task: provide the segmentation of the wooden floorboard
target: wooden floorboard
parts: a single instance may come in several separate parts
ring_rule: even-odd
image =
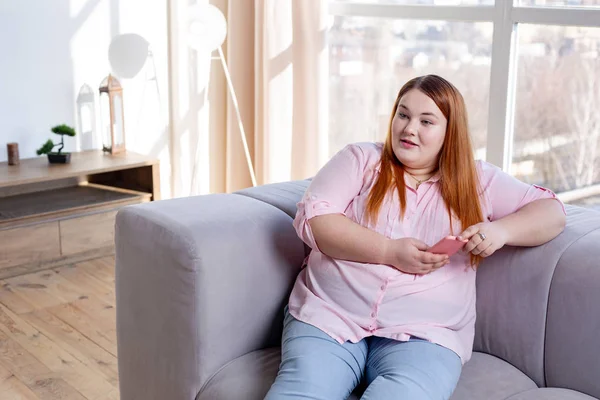
[[[52,400],[56,399],[93,400],[119,400],[116,348],[114,273],[114,256],[29,274],[0,280],[0,399]]]

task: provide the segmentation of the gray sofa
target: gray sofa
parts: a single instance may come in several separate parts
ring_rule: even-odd
[[[280,354],[279,346],[284,305],[308,249],[298,238],[292,226],[297,202],[309,184],[306,180],[252,188],[232,194],[219,194],[168,200],[126,207],[118,213],[116,221],[116,281],[118,357],[121,400],[247,400],[262,399],[276,375]],[[600,398],[600,251],[600,213],[569,206],[567,229],[555,240],[536,248],[505,248],[484,262],[477,277],[477,323],[473,357],[465,366],[452,400],[524,400],[543,399],[579,400]]]

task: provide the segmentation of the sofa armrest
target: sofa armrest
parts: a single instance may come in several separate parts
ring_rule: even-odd
[[[228,361],[254,350],[275,345],[280,341],[282,310],[304,257],[304,247],[293,229],[291,218],[279,209],[258,200],[234,194],[219,194],[153,202],[124,208],[117,214],[115,234],[116,254],[117,337],[121,399],[193,399],[210,376]]]
[[[477,318],[475,332],[474,350],[494,355],[510,363],[525,373],[540,386],[546,386],[545,365],[545,351],[547,330],[548,308],[551,288],[555,280],[555,272],[562,259],[576,242],[600,228],[600,213],[573,206],[567,206],[567,224],[565,230],[555,239],[541,246],[530,248],[505,247],[482,263],[477,274]],[[600,247],[590,246],[586,249],[600,260]]]
[[[600,399],[600,347],[596,345],[600,328],[600,313],[598,309],[600,301],[600,213],[597,213],[596,220],[597,228],[573,243],[562,256],[553,277],[548,304],[548,314],[546,326],[545,373],[547,386],[569,388]]]

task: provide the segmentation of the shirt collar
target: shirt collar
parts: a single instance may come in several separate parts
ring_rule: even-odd
[[[439,181],[441,177],[441,174],[438,170],[433,176],[429,178],[426,182],[437,182]]]
[[[427,180],[422,182],[437,182],[440,180],[441,176],[440,170]],[[381,172],[381,164],[380,162],[375,166],[374,170],[379,173]]]

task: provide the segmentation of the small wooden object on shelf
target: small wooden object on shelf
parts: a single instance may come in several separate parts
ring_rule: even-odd
[[[8,142],[7,147],[8,165],[18,165],[19,163],[19,154],[18,143],[9,143]]]
[[[49,164],[45,157],[22,159],[19,165],[9,167],[7,162],[0,163],[0,279],[66,264],[114,254],[114,220],[118,209],[124,206],[160,199],[158,160],[130,152],[108,156],[99,150],[72,153],[71,164]]]

